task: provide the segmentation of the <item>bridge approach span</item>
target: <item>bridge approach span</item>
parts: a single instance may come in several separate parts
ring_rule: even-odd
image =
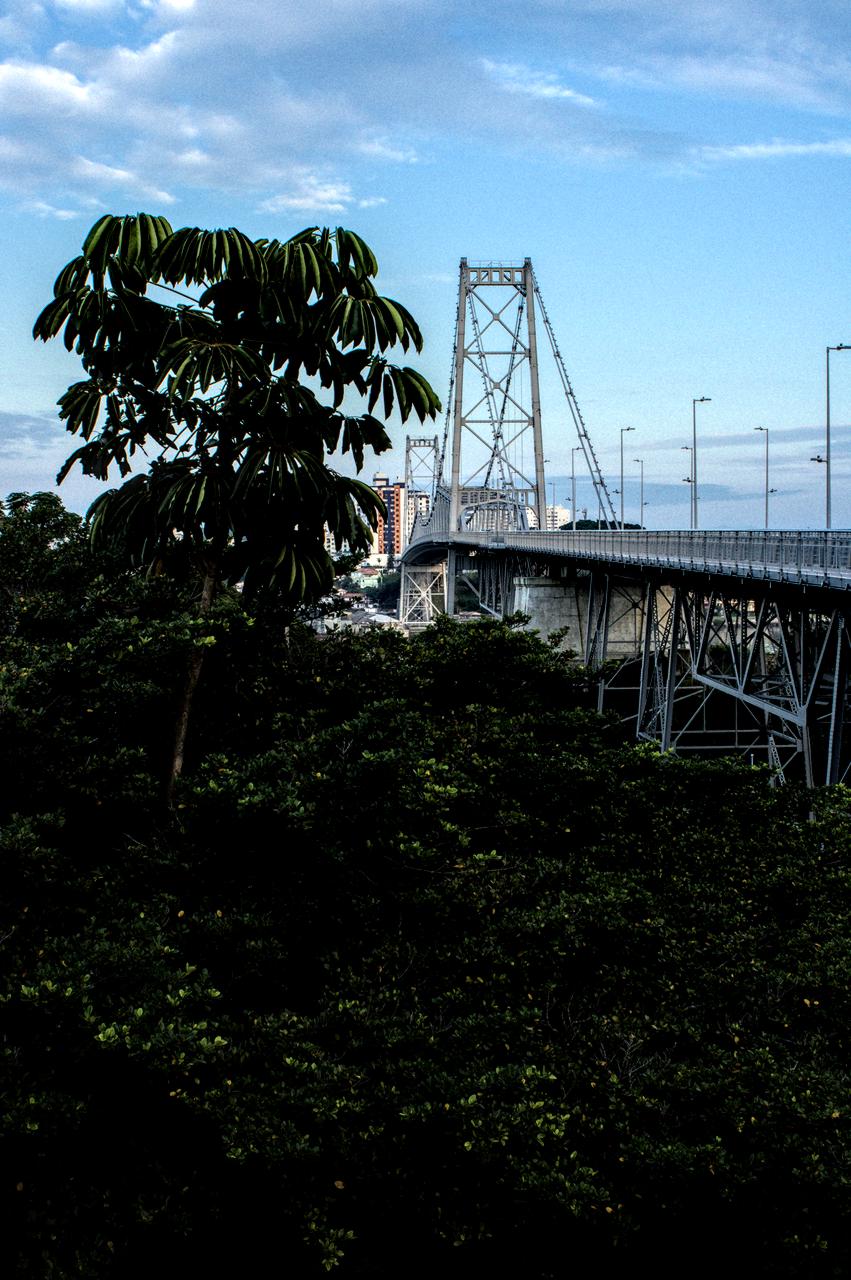
[[[635,570],[640,575],[655,570],[792,584],[798,587],[817,587],[843,593],[851,592],[851,532],[782,531],[774,532],[729,531],[707,532],[617,530],[544,532],[540,531],[440,531],[427,525],[416,529],[402,562],[411,565],[441,558],[451,550],[500,554],[512,552],[549,561],[575,561]]]
[[[484,614],[497,617],[521,611],[544,636],[559,631],[561,642],[596,675],[599,708],[617,710],[639,739],[656,740],[664,750],[744,754],[754,762],[769,763],[779,778],[799,776],[810,785],[851,780],[851,532],[625,531],[448,530],[439,519],[416,527],[403,559],[400,619],[411,630],[429,624],[439,612],[455,612],[456,582],[466,581]]]
[[[851,780],[851,532],[656,532],[623,529],[623,440],[630,427],[621,428],[620,520],[580,408],[529,258],[514,262],[460,263],[458,305],[443,442],[431,441],[432,483],[415,497],[417,515],[402,562],[400,620],[410,631],[430,624],[439,612],[455,614],[458,585],[463,581],[481,613],[498,617],[521,611],[540,632],[575,653],[597,684],[599,706],[617,711],[638,737],[655,741],[665,750],[736,753],[770,765],[778,778],[797,775],[811,784]],[[575,436],[571,457],[571,510],[577,507],[574,462],[577,457],[590,480],[599,517],[597,530],[544,532],[557,507],[548,508],[537,348],[541,326],[546,333],[564,399],[552,416],[561,450]],[[692,523],[697,526],[697,474],[692,469]]]

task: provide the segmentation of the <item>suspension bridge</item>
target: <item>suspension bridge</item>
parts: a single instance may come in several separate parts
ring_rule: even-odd
[[[615,710],[638,738],[656,742],[666,751],[737,754],[772,767],[778,780],[797,777],[811,786],[848,781],[851,770],[849,679],[851,652],[851,532],[648,531],[619,528],[613,501],[571,384],[530,259],[520,264],[461,264],[449,398],[443,438],[408,440],[407,479],[416,516],[402,561],[400,620],[410,631],[431,624],[438,613],[455,613],[458,581],[466,582],[484,615],[500,617],[523,611],[544,635],[553,635],[596,675],[599,708]],[[539,331],[544,330],[565,402],[564,422],[594,487],[599,529],[548,531],[538,352]]]

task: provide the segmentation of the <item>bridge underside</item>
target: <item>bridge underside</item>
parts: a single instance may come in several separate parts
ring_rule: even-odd
[[[772,767],[780,779],[798,777],[811,786],[851,780],[851,715],[849,711],[849,675],[851,671],[851,603],[836,593],[748,579],[661,571],[632,573],[624,566],[601,563],[586,566],[510,551],[447,548],[442,555],[432,547],[431,564],[404,564],[401,619],[413,628],[429,623],[438,609],[453,612],[455,577],[468,583],[485,615],[502,616],[521,610],[544,636],[558,632],[560,644],[598,675],[599,708],[616,711],[638,739],[657,742],[663,750],[704,754],[737,754]]]

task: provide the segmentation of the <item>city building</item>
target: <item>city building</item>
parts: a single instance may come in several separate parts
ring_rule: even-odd
[[[547,515],[546,526],[548,531],[556,531],[560,529],[571,521],[571,511],[562,505],[547,505],[546,511]]]
[[[376,473],[373,478],[373,487],[386,504],[387,510],[386,519],[379,518],[378,525],[373,538],[373,552],[391,557],[401,556],[407,539],[406,514],[406,488],[404,482],[397,480],[391,484],[387,475]]]
[[[422,519],[427,518],[430,510],[431,500],[429,492],[415,491],[407,491],[406,498],[405,543],[409,542],[415,519],[418,515]]]
[[[546,530],[551,531],[557,531],[572,520],[569,508],[557,505],[546,505]],[[526,507],[528,529],[535,529],[539,527],[537,515],[532,507]]]

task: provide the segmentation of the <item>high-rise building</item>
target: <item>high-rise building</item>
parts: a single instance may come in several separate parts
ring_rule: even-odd
[[[560,529],[571,521],[571,513],[569,509],[563,506],[557,504],[547,506],[547,530],[552,531],[556,531]]]
[[[406,496],[405,544],[409,541],[415,520],[417,516],[424,520],[429,514],[431,502],[430,494],[426,492],[408,490]]]
[[[569,509],[558,504],[546,506],[546,530],[551,531],[557,531],[571,522],[571,514]],[[532,507],[526,507],[527,524],[529,529],[537,529],[539,526],[537,514]]]
[[[386,519],[379,518],[378,525],[373,541],[373,548],[376,553],[395,557],[401,555],[405,545],[407,532],[406,521],[406,488],[404,482],[398,480],[391,483],[387,475],[376,473],[373,479],[373,487],[386,504],[387,510]]]

